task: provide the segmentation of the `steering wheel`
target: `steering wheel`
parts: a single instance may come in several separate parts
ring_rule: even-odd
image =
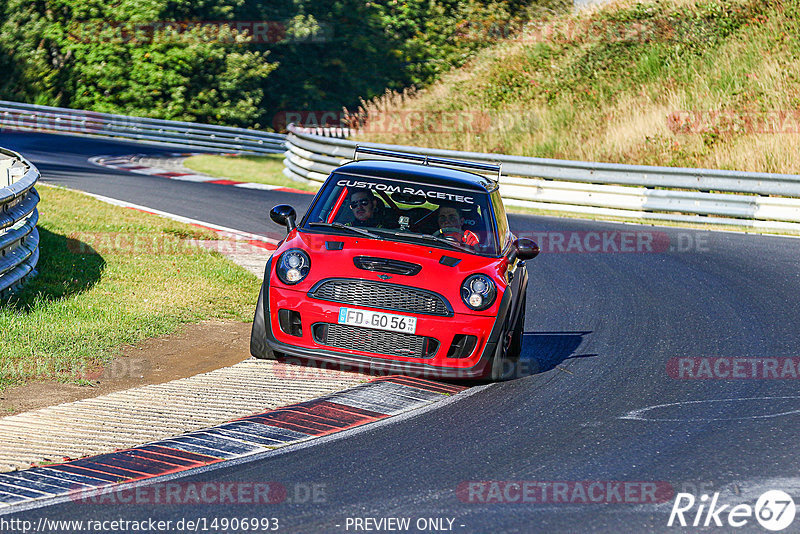
[[[461,243],[463,236],[463,232],[461,229],[453,227],[447,227],[449,228],[440,229],[436,231],[433,235],[437,237],[442,237],[449,240],[456,242]]]

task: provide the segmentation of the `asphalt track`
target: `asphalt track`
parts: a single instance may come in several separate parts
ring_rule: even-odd
[[[797,379],[715,378],[696,380],[675,378],[674,358],[800,358],[800,239],[625,225],[566,219],[513,215],[510,222],[516,233],[547,232],[545,242],[561,234],[567,242],[575,232],[649,232],[670,244],[654,252],[552,252],[545,243],[543,254],[529,262],[530,281],[522,360],[530,374],[516,380],[479,389],[427,411],[237,465],[221,467],[180,479],[184,482],[280,482],[292,493],[314,485],[325,490],[313,503],[301,498],[273,505],[119,505],[66,502],[4,518],[171,520],[223,517],[278,517],[282,532],[356,532],[352,518],[411,517],[411,533],[418,518],[449,518],[454,532],[632,532],[681,530],[667,527],[672,498],[658,505],[636,501],[586,504],[578,497],[545,502],[472,502],[460,488],[470,481],[514,481],[563,482],[600,481],[652,482],[676,492],[698,488],[721,493],[721,503],[752,503],[766,489],[785,490],[800,504],[800,393]],[[102,169],[88,164],[86,157],[104,154],[156,153],[164,150],[89,139],[2,132],[0,145],[22,152],[41,169],[44,182],[95,193],[255,233],[281,233],[264,219],[270,206],[279,202],[294,203],[302,213],[310,196],[175,181]],[[721,527],[711,531],[763,531],[752,517],[744,528]],[[799,518],[784,532],[800,532]]]

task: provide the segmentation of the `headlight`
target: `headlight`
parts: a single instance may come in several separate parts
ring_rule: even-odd
[[[486,309],[492,305],[496,297],[496,287],[494,281],[486,275],[482,274],[475,274],[466,278],[462,284],[461,289],[462,301],[471,309],[478,311]]]
[[[279,279],[285,284],[290,285],[294,285],[304,280],[309,273],[310,269],[310,258],[302,249],[290,249],[282,254],[278,260],[276,270]]]

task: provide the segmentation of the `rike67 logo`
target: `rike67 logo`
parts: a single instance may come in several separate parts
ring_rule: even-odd
[[[748,504],[719,503],[719,493],[714,493],[712,498],[705,494],[698,499],[690,493],[678,493],[675,500],[667,525],[671,526],[718,527],[743,527],[755,519],[763,528],[772,531],[781,531],[787,528],[792,524],[796,513],[795,504],[791,496],[782,490],[771,490],[762,494],[756,502],[754,507]]]

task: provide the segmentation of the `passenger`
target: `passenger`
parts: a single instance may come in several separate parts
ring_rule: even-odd
[[[440,206],[437,211],[437,217],[439,228],[433,235],[444,237],[474,247],[478,245],[479,241],[478,236],[473,232],[469,230],[463,230],[464,219],[457,208],[450,206]]]

